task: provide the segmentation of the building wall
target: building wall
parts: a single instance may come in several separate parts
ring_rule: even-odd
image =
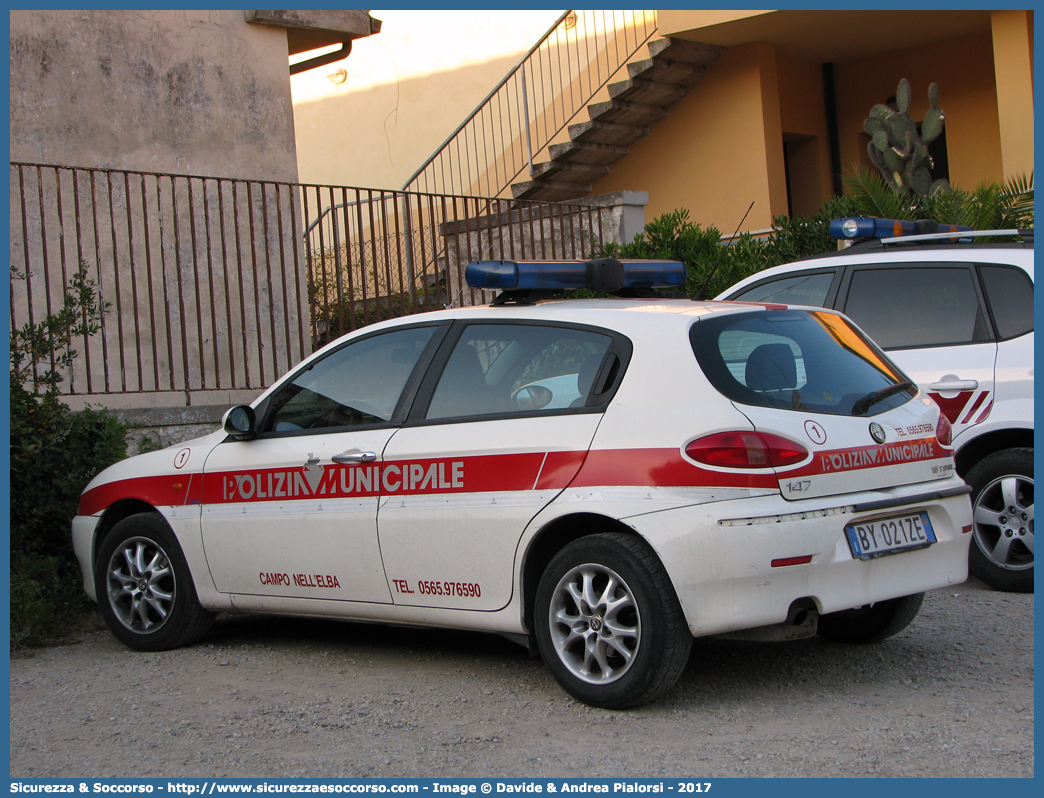
[[[930,83],[938,83],[940,90],[940,106],[946,113],[945,126],[951,184],[971,190],[980,181],[1004,181],[1003,167],[991,33],[985,32],[912,50],[884,53],[835,65],[841,162],[843,170],[848,171],[857,163],[870,164],[865,151],[868,139],[861,126],[874,104],[886,102],[896,91],[900,79],[905,78],[911,83],[912,95],[910,114],[916,121],[921,121],[929,105],[927,94]]]
[[[652,219],[679,208],[689,209],[691,221],[732,233],[753,199],[754,203],[743,229],[762,229],[770,226],[773,215],[787,213],[779,95],[776,86],[775,52],[770,45],[751,44],[730,48],[685,98],[672,107],[668,116],[651,128],[651,135],[632,146],[629,155],[613,164],[609,174],[594,184],[592,194],[631,189],[647,191],[650,195],[645,217]]]
[[[821,65],[793,58],[777,56],[777,65],[780,115],[784,145],[788,152],[791,194],[791,209],[794,215],[811,215],[817,211],[823,198],[833,192],[830,160],[829,137],[826,116]]]
[[[229,403],[254,398],[258,389],[226,390],[220,386],[239,385],[227,356],[221,363],[210,353],[227,351],[265,326],[254,349],[283,364],[299,361],[309,347],[278,333],[305,324],[304,277],[293,270],[303,259],[299,235],[280,239],[293,199],[283,187],[281,204],[245,180],[298,181],[286,29],[247,24],[243,11],[86,11],[10,11],[10,160],[83,169],[12,168],[10,247],[12,324],[20,325],[59,305],[69,273],[81,262],[109,306],[100,333],[76,347],[80,353],[64,383],[74,410],[89,402],[123,410],[132,423],[136,413],[192,407],[198,423],[211,423]],[[222,292],[230,285],[252,288],[242,316],[229,311]],[[145,178],[134,171],[240,179],[234,196],[229,181]],[[128,170],[127,176],[86,172],[81,169]],[[150,376],[170,373],[179,379],[168,386]],[[174,362],[182,351],[201,353],[197,360]],[[142,351],[155,356],[155,369],[143,365]],[[230,336],[223,333],[227,316],[235,327]],[[271,251],[283,257],[272,267]],[[276,376],[270,366],[265,383]]]
[[[189,10],[169,11],[48,10],[44,11],[11,11],[11,159],[54,164],[293,181],[297,178],[295,137],[287,62],[287,37],[284,29],[247,24],[242,10],[210,11]]]
[[[777,19],[768,11],[659,11],[660,33],[726,45],[728,37],[775,36],[774,19],[787,28],[778,35],[780,46],[764,42],[735,43],[670,114],[593,188],[594,194],[629,187],[649,192],[649,218],[680,207],[688,208],[691,220],[730,232],[752,199],[756,202],[744,229],[768,228],[774,215],[788,213],[783,152],[790,168],[790,206],[794,214],[811,214],[834,192],[821,60],[814,53],[830,51],[834,70],[841,171],[848,175],[858,163],[870,167],[862,124],[872,107],[894,95],[901,77],[910,81],[913,91],[912,116],[920,122],[928,106],[927,89],[932,81],[940,85],[940,104],[946,113],[946,136],[950,183],[969,190],[982,181],[1001,181],[1033,169],[1033,11],[974,12],[988,17],[963,21],[957,28],[979,28],[944,40],[892,49],[860,39],[822,50],[801,47],[801,37],[819,47],[817,22],[810,21],[813,12]],[[859,19],[880,27],[885,21],[878,15]],[[723,33],[722,27],[737,22],[742,26]],[[823,25],[843,24],[831,17]],[[930,32],[917,30],[922,39]]]
[[[371,11],[371,16],[383,20],[380,34],[355,41],[351,55],[345,60],[291,77],[300,175],[303,182],[398,189],[423,164],[563,13],[559,10],[504,11]],[[342,84],[333,84],[327,77],[341,67],[347,74]]]
[[[1002,157],[1005,179],[1020,174],[1032,174],[1034,161],[1034,57],[1034,11],[993,11],[991,16],[994,54],[997,79],[998,113],[1000,120]]]

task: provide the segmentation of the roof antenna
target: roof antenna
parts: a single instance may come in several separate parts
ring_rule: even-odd
[[[702,285],[692,298],[693,301],[700,301],[704,299],[704,293],[711,279],[720,265],[725,249],[725,245],[722,245],[718,258],[714,266]],[[753,206],[755,201],[752,201],[746,212],[738,225],[734,234],[730,237],[730,241],[735,238],[739,230]]]

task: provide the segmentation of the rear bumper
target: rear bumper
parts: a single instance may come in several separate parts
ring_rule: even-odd
[[[810,597],[821,614],[964,582],[967,577],[972,514],[968,494],[946,495],[947,491],[964,485],[957,479],[927,490],[923,485],[870,493],[793,502],[774,495],[659,512],[625,519],[653,545],[670,575],[691,630],[696,637],[785,622],[792,602]],[[938,541],[927,548],[866,560],[853,558],[843,527],[856,521],[893,516],[922,510],[927,512]],[[809,557],[808,563],[772,566],[774,561]]]

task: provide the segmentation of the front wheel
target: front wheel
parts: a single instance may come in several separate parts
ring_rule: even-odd
[[[817,636],[832,642],[865,644],[878,642],[899,633],[911,623],[921,608],[924,596],[924,592],[916,594],[873,603],[862,607],[825,614],[818,618]]]
[[[973,490],[973,540],[969,556],[970,572],[995,589],[1012,592],[1033,592],[1034,550],[1034,473],[1033,450],[1028,447],[999,451],[986,457],[969,470],[966,480]]]
[[[95,583],[100,613],[113,634],[126,645],[137,650],[154,651],[171,649],[186,645],[200,638],[209,630],[214,616],[199,604],[188,567],[176,538],[163,518],[154,513],[143,513],[126,518],[115,525],[102,542],[97,554],[95,569]]]
[[[551,561],[540,580],[536,595],[536,637],[543,660],[561,686],[572,696],[590,705],[612,709],[632,707],[657,700],[673,686],[686,666],[693,641],[677,598],[663,565],[645,541],[620,533],[602,533],[581,538],[565,546]]]

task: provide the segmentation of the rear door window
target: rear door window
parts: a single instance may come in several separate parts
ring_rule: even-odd
[[[916,386],[898,387],[907,379],[884,354],[837,313],[780,310],[708,317],[691,326],[690,341],[701,368],[718,391],[737,403],[788,410],[839,415],[875,415],[902,404],[917,394]]]
[[[1033,283],[1026,272],[1016,267],[989,265],[981,265],[980,272],[999,339],[1010,339],[1033,331]]]
[[[970,268],[957,265],[943,265],[930,267],[858,268],[852,271],[843,312],[859,325],[883,349],[913,348],[967,344],[991,341],[992,337],[985,311],[975,286],[974,276]]]
[[[559,411],[584,408],[591,393],[602,393],[618,375],[620,360],[610,349],[615,337],[586,329],[542,324],[498,324],[468,324],[456,344],[434,389],[425,418],[435,420]]]

